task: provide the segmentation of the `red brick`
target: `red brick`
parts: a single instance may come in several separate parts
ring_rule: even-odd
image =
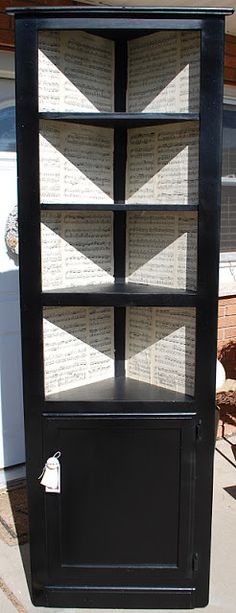
[[[225,81],[227,81],[231,83],[236,83],[236,69],[234,68],[229,68],[226,66],[224,70],[224,77]]]
[[[227,320],[231,318],[224,317],[220,317],[218,320],[218,329],[222,328],[226,328],[227,326]]]
[[[230,315],[235,315],[236,318],[236,303],[234,306],[233,304],[226,307],[226,312],[227,316]]]
[[[219,298],[219,305],[221,306],[225,305],[226,306],[230,306],[236,304],[236,296],[231,296],[229,297]]]
[[[233,327],[225,328],[225,338],[228,339],[233,338],[231,339],[236,340],[236,326]]]
[[[229,55],[225,55],[225,65],[226,67],[235,68],[236,66],[236,46],[235,49],[234,56],[233,54]]]
[[[4,30],[0,31],[0,48],[4,49],[8,48],[12,49],[14,46],[14,36],[13,32]]]
[[[227,45],[232,43],[235,44],[236,44],[236,39],[234,35],[226,34],[225,37],[225,44],[227,48]]]
[[[9,30],[10,28],[10,20],[9,16],[3,13],[0,13],[0,26],[1,30]]]
[[[221,328],[225,327],[226,328],[236,326],[236,316],[232,315],[233,316],[227,316],[219,318],[218,323],[218,327]]]
[[[218,326],[218,341],[220,341],[224,340],[224,329],[220,329]]]
[[[222,305],[218,306],[218,317],[222,317],[226,314],[225,311],[225,306],[220,306]]]

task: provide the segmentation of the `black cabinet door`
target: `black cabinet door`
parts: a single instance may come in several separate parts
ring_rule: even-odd
[[[75,586],[81,590],[110,589],[160,588],[167,585],[171,588],[184,588],[191,591],[192,581],[192,516],[194,493],[194,425],[192,416],[162,418],[155,416],[143,418],[103,417],[72,416],[45,417],[44,440],[46,457],[59,450],[61,454],[61,494],[45,494],[45,519],[47,526],[48,583],[55,586]]]

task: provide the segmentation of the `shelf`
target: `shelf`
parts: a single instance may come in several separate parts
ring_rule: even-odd
[[[198,205],[194,204],[187,204],[189,205],[181,204],[145,204],[141,203],[139,204],[129,204],[124,202],[122,203],[97,203],[73,203],[69,204],[63,203],[54,203],[56,204],[48,203],[41,203],[41,210],[48,211],[100,211],[141,211],[145,210],[152,211],[179,212],[198,211]]]
[[[157,17],[179,18],[182,17],[187,18],[196,17],[201,18],[206,17],[230,15],[234,12],[234,8],[224,7],[165,7],[147,7],[135,6],[135,8],[126,6],[124,11],[124,7],[114,6],[65,6],[40,6],[30,7],[17,7],[7,8],[6,13],[10,15],[47,15],[51,17],[55,15],[59,16],[67,14],[80,17],[85,15],[90,17],[101,16],[103,17],[112,15],[118,17],[133,17],[134,9],[136,14],[139,18],[148,17],[148,18]],[[104,24],[102,23],[100,28],[104,29]],[[90,27],[93,26],[90,22]],[[171,30],[171,26],[168,26]],[[119,26],[118,22],[117,27]]]
[[[148,403],[155,404],[154,410],[160,404],[163,411],[168,410],[169,415],[170,406],[176,411],[182,411],[183,409],[194,410],[194,399],[190,396],[129,378],[124,378],[113,378],[90,384],[80,387],[58,393],[50,394],[46,399],[46,410],[50,409],[49,405],[62,402],[69,403],[79,402],[83,403],[83,409],[88,408],[94,412],[102,403],[108,403],[107,411],[112,412],[111,403],[131,403],[125,407],[125,412],[143,410],[144,411]],[[178,403],[178,407],[174,406]]]
[[[61,112],[39,112],[39,118],[45,120],[52,120],[104,127],[116,128],[120,127],[125,128],[131,128],[145,126],[149,126],[161,124],[191,121],[199,121],[199,113],[144,113],[146,112],[138,113],[123,112],[105,113],[101,112],[89,113]]]
[[[176,290],[175,288],[148,286],[132,283],[118,283],[114,284],[107,284],[80,286],[67,288],[58,288],[58,290],[49,290],[42,292],[42,306],[115,306],[119,307],[128,306],[188,306],[196,306],[196,293],[192,291]]]

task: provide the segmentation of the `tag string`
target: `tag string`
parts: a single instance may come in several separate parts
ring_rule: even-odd
[[[42,472],[38,478],[38,480],[42,478],[45,472],[46,468],[46,463],[45,465]]]
[[[42,472],[38,478],[38,480],[42,478],[46,470],[46,468],[47,462],[46,462],[43,468]],[[51,457],[56,457],[54,458],[59,459],[61,457],[61,453],[62,452],[58,451]]]

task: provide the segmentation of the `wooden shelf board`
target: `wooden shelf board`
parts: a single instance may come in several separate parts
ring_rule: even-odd
[[[94,405],[94,411],[97,404],[106,402],[111,403],[134,403],[135,407],[127,406],[126,411],[132,410],[136,412],[138,402],[141,409],[141,403],[148,403],[161,404],[164,410],[174,406],[176,404],[181,405],[176,409],[180,410],[188,408],[193,410],[194,406],[194,400],[191,396],[139,381],[129,378],[112,378],[89,384],[76,388],[57,393],[51,394],[47,397],[45,402],[47,410],[50,403],[71,402],[80,402]],[[144,405],[141,410],[146,410]]]
[[[199,113],[147,113],[143,112],[139,113],[125,112],[117,112],[105,113],[101,112],[89,113],[63,112],[39,112],[39,119],[83,124],[84,125],[90,125],[115,128],[120,127],[125,127],[129,128],[155,125],[160,124],[193,121],[199,121]]]
[[[91,18],[96,16],[103,17],[112,15],[122,17],[130,16],[133,17],[134,10],[137,17],[165,17],[167,16],[172,18],[183,17],[187,18],[198,17],[200,18],[205,17],[230,15],[234,12],[234,8],[224,7],[197,7],[193,6],[189,7],[175,7],[171,6],[163,7],[144,7],[138,6],[134,7],[104,6],[49,6],[40,6],[30,7],[14,7],[6,9],[7,14],[13,15],[17,14],[30,15],[41,15],[58,16],[67,14],[77,16],[82,16],[87,15]]]
[[[145,210],[156,211],[176,212],[181,211],[185,212],[190,211],[198,211],[198,205],[196,204],[150,204],[149,203],[145,204],[142,203],[138,204],[129,204],[124,202],[122,203],[111,203],[107,204],[103,203],[98,204],[94,203],[73,203],[69,204],[63,203],[54,203],[56,204],[48,203],[41,203],[41,210],[48,211],[94,211],[98,210],[105,211],[141,211]]]
[[[45,306],[138,306],[196,306],[196,292],[182,290],[178,290],[174,288],[150,286],[133,283],[117,283],[115,284],[107,284],[80,286],[74,287],[53,289],[42,292],[42,305]]]

